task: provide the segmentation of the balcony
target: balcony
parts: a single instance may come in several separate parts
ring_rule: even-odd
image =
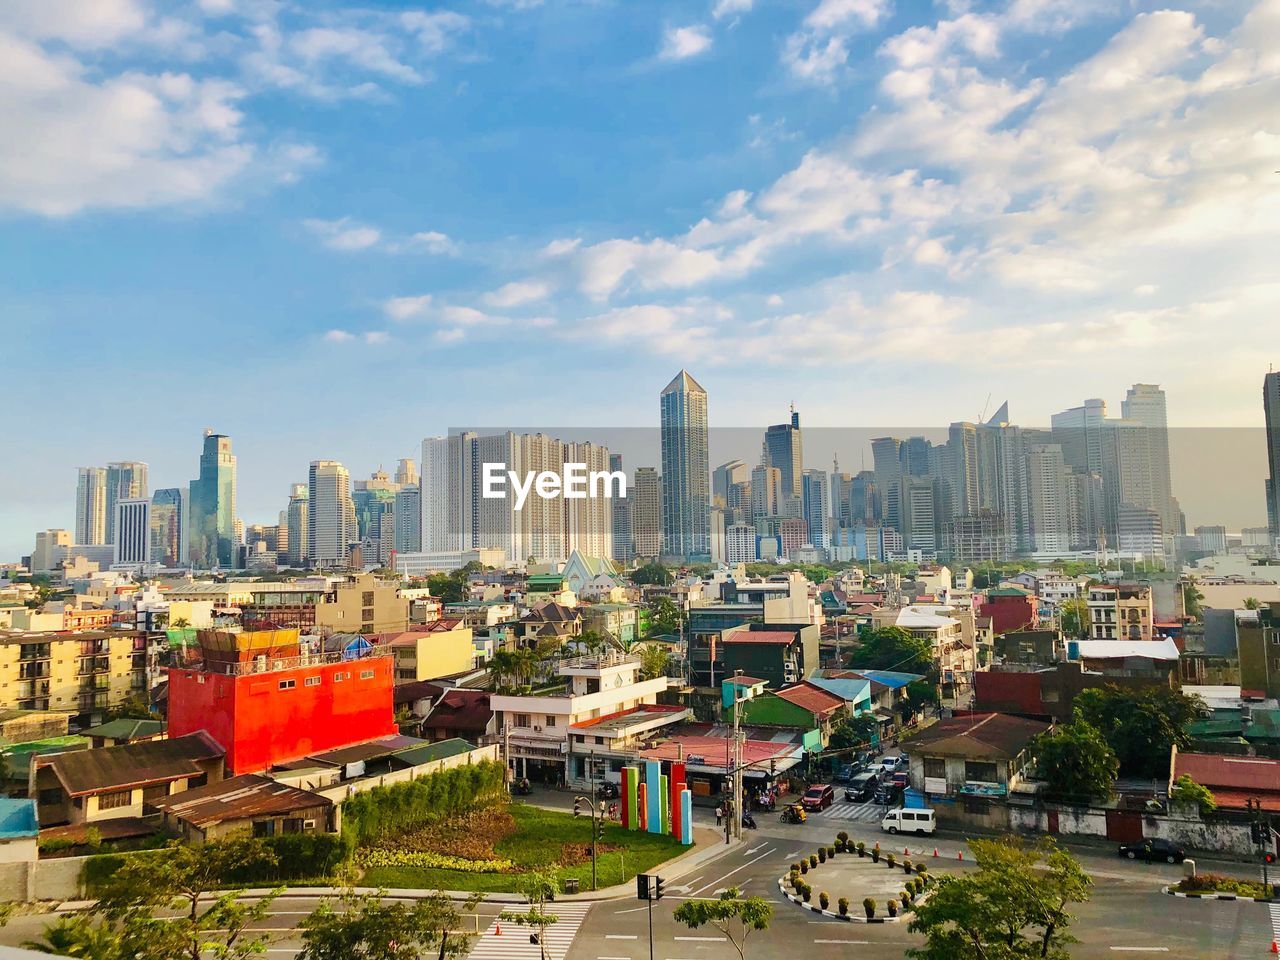
[[[25,662],[20,665],[19,679],[24,680],[30,680],[46,678],[50,677],[50,664],[46,662]]]
[[[46,660],[51,660],[51,648],[49,644],[24,644],[20,646],[19,662],[28,662]]]

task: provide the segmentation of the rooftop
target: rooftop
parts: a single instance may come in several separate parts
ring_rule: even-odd
[[[139,742],[110,747],[60,753],[41,759],[41,764],[50,766],[68,794],[74,797],[197,776],[204,771],[195,762],[215,759],[226,754],[223,749],[201,732],[177,738]]]
[[[452,738],[432,743],[426,743],[398,751],[390,757],[397,766],[410,767],[428,763],[467,753],[475,749],[475,745],[462,738]]]
[[[36,837],[39,832],[36,810],[36,803],[34,799],[0,797],[0,841],[32,837]]]
[[[133,741],[152,738],[163,734],[165,730],[164,721],[157,719],[136,719],[120,718],[82,731],[83,737]]]
[[[1089,640],[1069,641],[1069,650],[1075,649],[1078,659],[1105,659],[1144,658],[1163,661],[1175,661],[1179,659],[1180,653],[1174,641],[1169,639],[1154,640]]]
[[[428,742],[421,739],[397,734],[308,756],[308,760],[332,766],[341,766],[388,756],[405,749],[422,745]]]
[[[833,693],[806,681],[776,691],[775,696],[820,717],[834,712],[845,706],[845,700]]]
[[[706,724],[688,724],[671,732],[658,742],[640,752],[639,759],[683,760],[691,765],[725,768],[728,746],[724,728],[716,728]],[[803,749],[801,744],[793,738],[774,740],[746,739],[742,745],[743,763],[767,766],[769,761],[799,759]]]
[[[924,730],[903,744],[908,753],[942,757],[1012,759],[1024,750],[1034,737],[1050,729],[1051,724],[998,713],[987,713],[947,718]]]
[[[629,709],[573,724],[569,729],[580,730],[590,730],[595,733],[602,733],[608,731],[621,731],[651,720],[668,719],[673,720],[689,715],[688,709],[677,705],[642,704]]]
[[[790,631],[768,630],[751,630],[746,627],[740,627],[725,635],[722,641],[727,644],[757,644],[788,645],[795,641],[796,634]]]
[[[328,798],[290,786],[257,774],[246,774],[199,787],[152,801],[155,807],[199,828],[228,821],[260,816],[276,816],[319,807],[329,807],[333,804]]]

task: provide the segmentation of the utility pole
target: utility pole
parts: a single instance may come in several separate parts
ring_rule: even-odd
[[[742,836],[742,818],[745,812],[742,778],[740,721],[740,711],[738,705],[738,693],[741,683],[735,682],[734,687],[734,696],[735,706],[733,720],[733,745],[734,749],[733,768],[734,810],[734,823],[733,832],[736,839],[741,840]],[[736,681],[741,677],[742,672],[739,668],[734,674]]]

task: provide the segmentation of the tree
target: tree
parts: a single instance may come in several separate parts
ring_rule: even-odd
[[[1164,687],[1140,691],[1121,690],[1113,685],[1084,691],[1075,698],[1075,709],[1082,718],[1100,731],[1114,751],[1119,761],[1121,772],[1129,776],[1160,779],[1168,777],[1171,749],[1176,744],[1180,749],[1189,746],[1188,724],[1206,714],[1207,708],[1202,700]]]
[[[338,900],[341,909],[335,910],[333,904],[326,900],[300,923],[303,946],[298,960],[346,960],[356,957],[366,960],[416,960],[429,951],[434,952],[439,960],[464,956],[470,945],[470,937],[454,932],[460,925],[462,913],[446,895],[438,891],[411,904],[383,900],[385,891],[359,895],[348,889]],[[467,903],[472,910],[479,899],[478,895]]]
[[[1261,606],[1261,602],[1255,597],[1247,597],[1243,602],[1244,609],[1249,610],[1258,610]]]
[[[632,572],[631,577],[632,582],[637,585],[650,585],[667,586],[672,582],[673,578],[669,569],[658,561],[650,561]]]
[[[107,721],[119,719],[154,719],[148,700],[136,694],[130,694],[116,706],[108,709],[104,714]]]
[[[741,958],[745,960],[747,939],[752,932],[768,929],[774,910],[768,901],[760,897],[743,898],[740,888],[732,887],[725,891],[716,900],[686,900],[674,911],[674,920],[696,930],[705,925],[710,925],[724,934]]]
[[[831,749],[843,750],[869,745],[878,731],[879,723],[873,715],[864,713],[857,716],[844,719],[832,729],[828,744]]]
[[[1066,932],[1071,920],[1070,905],[1088,900],[1092,881],[1072,855],[1046,838],[1032,847],[1015,837],[998,840],[970,840],[978,870],[968,874],[940,877],[933,895],[918,906],[908,930],[926,935],[926,945],[906,951],[913,960],[953,960],[959,956],[979,960],[1020,960],[1033,957],[1067,960],[1068,946],[1076,940]]]
[[[665,675],[670,659],[669,651],[659,643],[654,643],[645,646],[641,652],[641,672],[643,680],[653,679]]]
[[[1032,746],[1040,777],[1049,783],[1048,794],[1054,798],[1070,802],[1100,800],[1110,797],[1119,768],[1115,753],[1097,728],[1077,717],[1073,722],[1037,737]]]
[[[1084,636],[1088,628],[1089,620],[1088,610],[1086,601],[1081,598],[1073,598],[1064,601],[1060,607],[1060,616],[1061,630],[1066,637],[1077,639]]]
[[[1199,590],[1194,580],[1188,580],[1183,586],[1183,597],[1185,614],[1190,618],[1196,620],[1203,620],[1203,611],[1201,605],[1204,595]]]
[[[914,636],[903,628],[895,626],[886,626],[869,631],[862,639],[861,644],[854,652],[851,658],[851,664],[856,667],[928,674],[934,670],[934,653],[932,643],[924,638]]]
[[[672,600],[668,597],[659,597],[653,605],[650,613],[649,624],[649,636],[675,634],[679,632],[684,619],[684,611]]]
[[[1176,779],[1170,789],[1169,797],[1172,802],[1196,803],[1202,816],[1217,809],[1216,798],[1208,788],[1196,782],[1188,774],[1183,774]]]
[[[529,909],[520,913],[503,911],[499,919],[535,929],[542,960],[547,960],[545,940],[545,929],[559,920],[556,915],[546,913],[545,905],[559,893],[559,884],[555,871],[548,869],[529,871],[523,875],[518,885],[518,892],[526,898]]]
[[[220,960],[246,960],[263,952],[269,937],[252,932],[251,925],[264,919],[275,896],[274,892],[253,903],[240,902],[234,892],[211,896],[238,871],[253,871],[276,864],[276,855],[259,840],[245,839],[203,844],[199,848],[176,843],[153,855],[131,857],[110,877],[99,897],[97,909],[105,922],[136,952],[123,954],[145,960],[173,960],[180,957],[198,960],[210,952]],[[159,911],[177,914],[161,923],[147,922]],[[148,929],[139,932],[139,922]]]

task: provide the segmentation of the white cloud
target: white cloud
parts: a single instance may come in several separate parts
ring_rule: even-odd
[[[689,26],[669,28],[665,31],[659,53],[660,58],[670,60],[681,60],[695,57],[709,50],[713,42],[709,30],[703,25],[693,25]]]
[[[792,75],[805,82],[826,85],[832,83],[836,78],[840,69],[848,62],[848,51],[845,39],[841,37],[817,38],[809,34],[797,33],[788,37],[782,55],[782,62]]]
[[[303,221],[303,225],[328,248],[340,251],[356,251],[368,249],[380,243],[381,235],[379,230],[358,223],[347,217],[335,220],[309,219]]]
[[[403,245],[407,250],[421,250],[434,254],[448,254],[455,251],[455,246],[453,242],[446,234],[435,231],[424,231],[412,234]]]
[[[18,33],[37,40],[59,40],[77,48],[86,49],[106,47],[143,31],[148,21],[147,10],[136,0],[6,0],[0,15],[0,20]]]
[[[501,309],[509,308],[545,299],[551,290],[550,284],[539,281],[518,281],[508,283],[486,295],[485,302]]]
[[[882,18],[886,16],[890,6],[889,0],[820,0],[819,4],[805,19],[805,25],[819,31],[831,31],[847,27],[852,25],[863,29],[875,26]]]
[[[323,338],[326,342],[337,343],[352,342],[356,337],[351,333],[340,329],[331,329],[324,334]]]
[[[433,297],[429,294],[424,295],[393,297],[384,302],[383,309],[387,316],[393,320],[403,322],[416,319],[426,315],[433,304]]]
[[[751,11],[753,4],[753,0],[717,0],[712,9],[712,15],[714,19],[719,20],[732,15]]]
[[[289,47],[306,65],[311,66],[333,61],[343,62],[403,83],[418,84],[423,82],[422,76],[410,66],[398,60],[390,51],[387,38],[366,30],[350,28],[316,27],[293,33],[289,38]]]
[[[384,331],[368,331],[363,336],[366,343],[372,345],[378,345],[383,344],[389,341],[389,334]]]

